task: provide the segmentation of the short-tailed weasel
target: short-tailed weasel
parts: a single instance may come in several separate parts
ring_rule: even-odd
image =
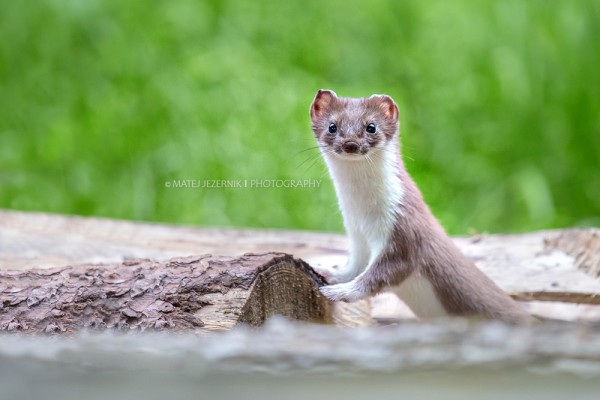
[[[399,110],[390,96],[376,95],[366,98],[343,98],[328,90],[319,90],[310,108],[312,128],[334,184],[350,245],[349,260],[345,268],[318,269],[330,284],[321,288],[321,292],[331,300],[351,302],[384,291],[395,292],[421,318],[451,315],[477,315],[512,322],[528,320],[529,316],[520,305],[508,296],[461,253],[429,210],[420,192],[404,167],[399,151]]]

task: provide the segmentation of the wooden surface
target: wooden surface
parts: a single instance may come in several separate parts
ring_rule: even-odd
[[[87,218],[36,213],[28,213],[0,210],[0,269],[42,268],[87,263],[116,263],[128,258],[145,258],[163,260],[174,257],[208,254],[235,256],[250,252],[261,253],[272,251],[293,254],[305,259],[336,255],[345,257],[347,245],[344,235],[295,231],[219,229],[182,227],[163,224],[142,223],[96,218]]]
[[[71,334],[85,328],[95,330],[141,331],[148,330],[201,331],[226,330],[239,323],[260,326],[271,315],[282,315],[296,320],[327,323],[333,322],[332,304],[317,290],[325,282],[307,264],[286,254],[268,253],[263,255],[249,254],[235,258],[230,257],[198,256],[171,259],[165,262],[138,260],[105,266],[85,265],[34,270],[0,272],[0,330],[30,333],[56,333]]]
[[[289,253],[313,265],[345,264],[348,245],[346,238],[339,234],[292,231],[190,228],[166,225],[32,213],[0,211],[0,269],[24,269],[34,267],[55,267],[85,263],[117,263],[130,258],[147,258],[157,260],[209,253],[217,255],[236,256],[249,252],[262,253],[271,251]],[[598,247],[598,229],[574,229],[558,231],[545,231],[516,235],[482,235],[453,239],[466,255],[475,261],[476,265],[503,289],[517,298],[523,300],[539,315],[552,316],[558,308],[571,308],[570,318],[600,319],[598,300],[600,291]],[[411,314],[397,300],[385,295],[374,301],[374,313],[403,316]]]

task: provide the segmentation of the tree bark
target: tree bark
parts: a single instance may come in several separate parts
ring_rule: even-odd
[[[278,252],[291,254],[315,266],[343,265],[347,260],[348,240],[341,234],[299,231],[235,229],[225,228],[197,228],[96,218],[0,210],[0,270],[25,270],[33,268],[51,268],[86,263],[118,264],[127,259],[138,258],[157,260],[207,253],[236,257],[244,253]],[[511,235],[485,234],[453,238],[458,248],[502,289],[524,304],[532,314],[548,318],[600,320],[600,230],[593,228],[542,231]],[[374,321],[394,321],[411,316],[411,312],[391,294],[382,294],[375,297],[371,309],[365,304],[335,304],[333,315],[336,323],[346,326],[363,325]],[[206,327],[211,326],[207,319],[202,317]],[[221,329],[219,322],[214,322],[216,329]]]
[[[268,253],[263,255],[249,254],[237,258],[206,255],[172,259],[162,262],[146,260],[129,260],[121,264],[103,266],[89,265],[22,271],[0,271],[0,330],[30,333],[73,333],[82,329],[127,331],[152,329],[182,331],[196,330],[200,332],[228,329],[237,324],[261,325],[270,315],[278,314],[303,321],[332,322],[332,304],[319,293],[318,287],[325,282],[306,263],[284,253]]]

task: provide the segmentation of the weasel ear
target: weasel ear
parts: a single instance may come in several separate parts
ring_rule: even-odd
[[[385,95],[374,95],[370,97],[375,100],[377,104],[381,109],[386,117],[395,121],[399,119],[399,110],[396,104],[393,99],[389,96]]]
[[[313,120],[320,118],[333,102],[337,97],[334,91],[324,89],[320,89],[317,93],[311,105],[310,111],[310,115]]]

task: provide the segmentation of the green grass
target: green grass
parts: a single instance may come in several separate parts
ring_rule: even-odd
[[[0,207],[198,225],[340,230],[342,226],[332,187],[315,149],[304,151],[314,145],[307,109],[317,89],[327,87],[346,97],[385,93],[393,95],[401,109],[403,153],[408,167],[437,216],[452,234],[476,231],[504,232],[581,225],[600,225],[600,2],[590,1],[328,1],[307,0],[294,2],[250,1],[36,1],[35,6],[23,1],[0,0]],[[166,188],[164,182],[175,179],[324,179],[320,189]]]

